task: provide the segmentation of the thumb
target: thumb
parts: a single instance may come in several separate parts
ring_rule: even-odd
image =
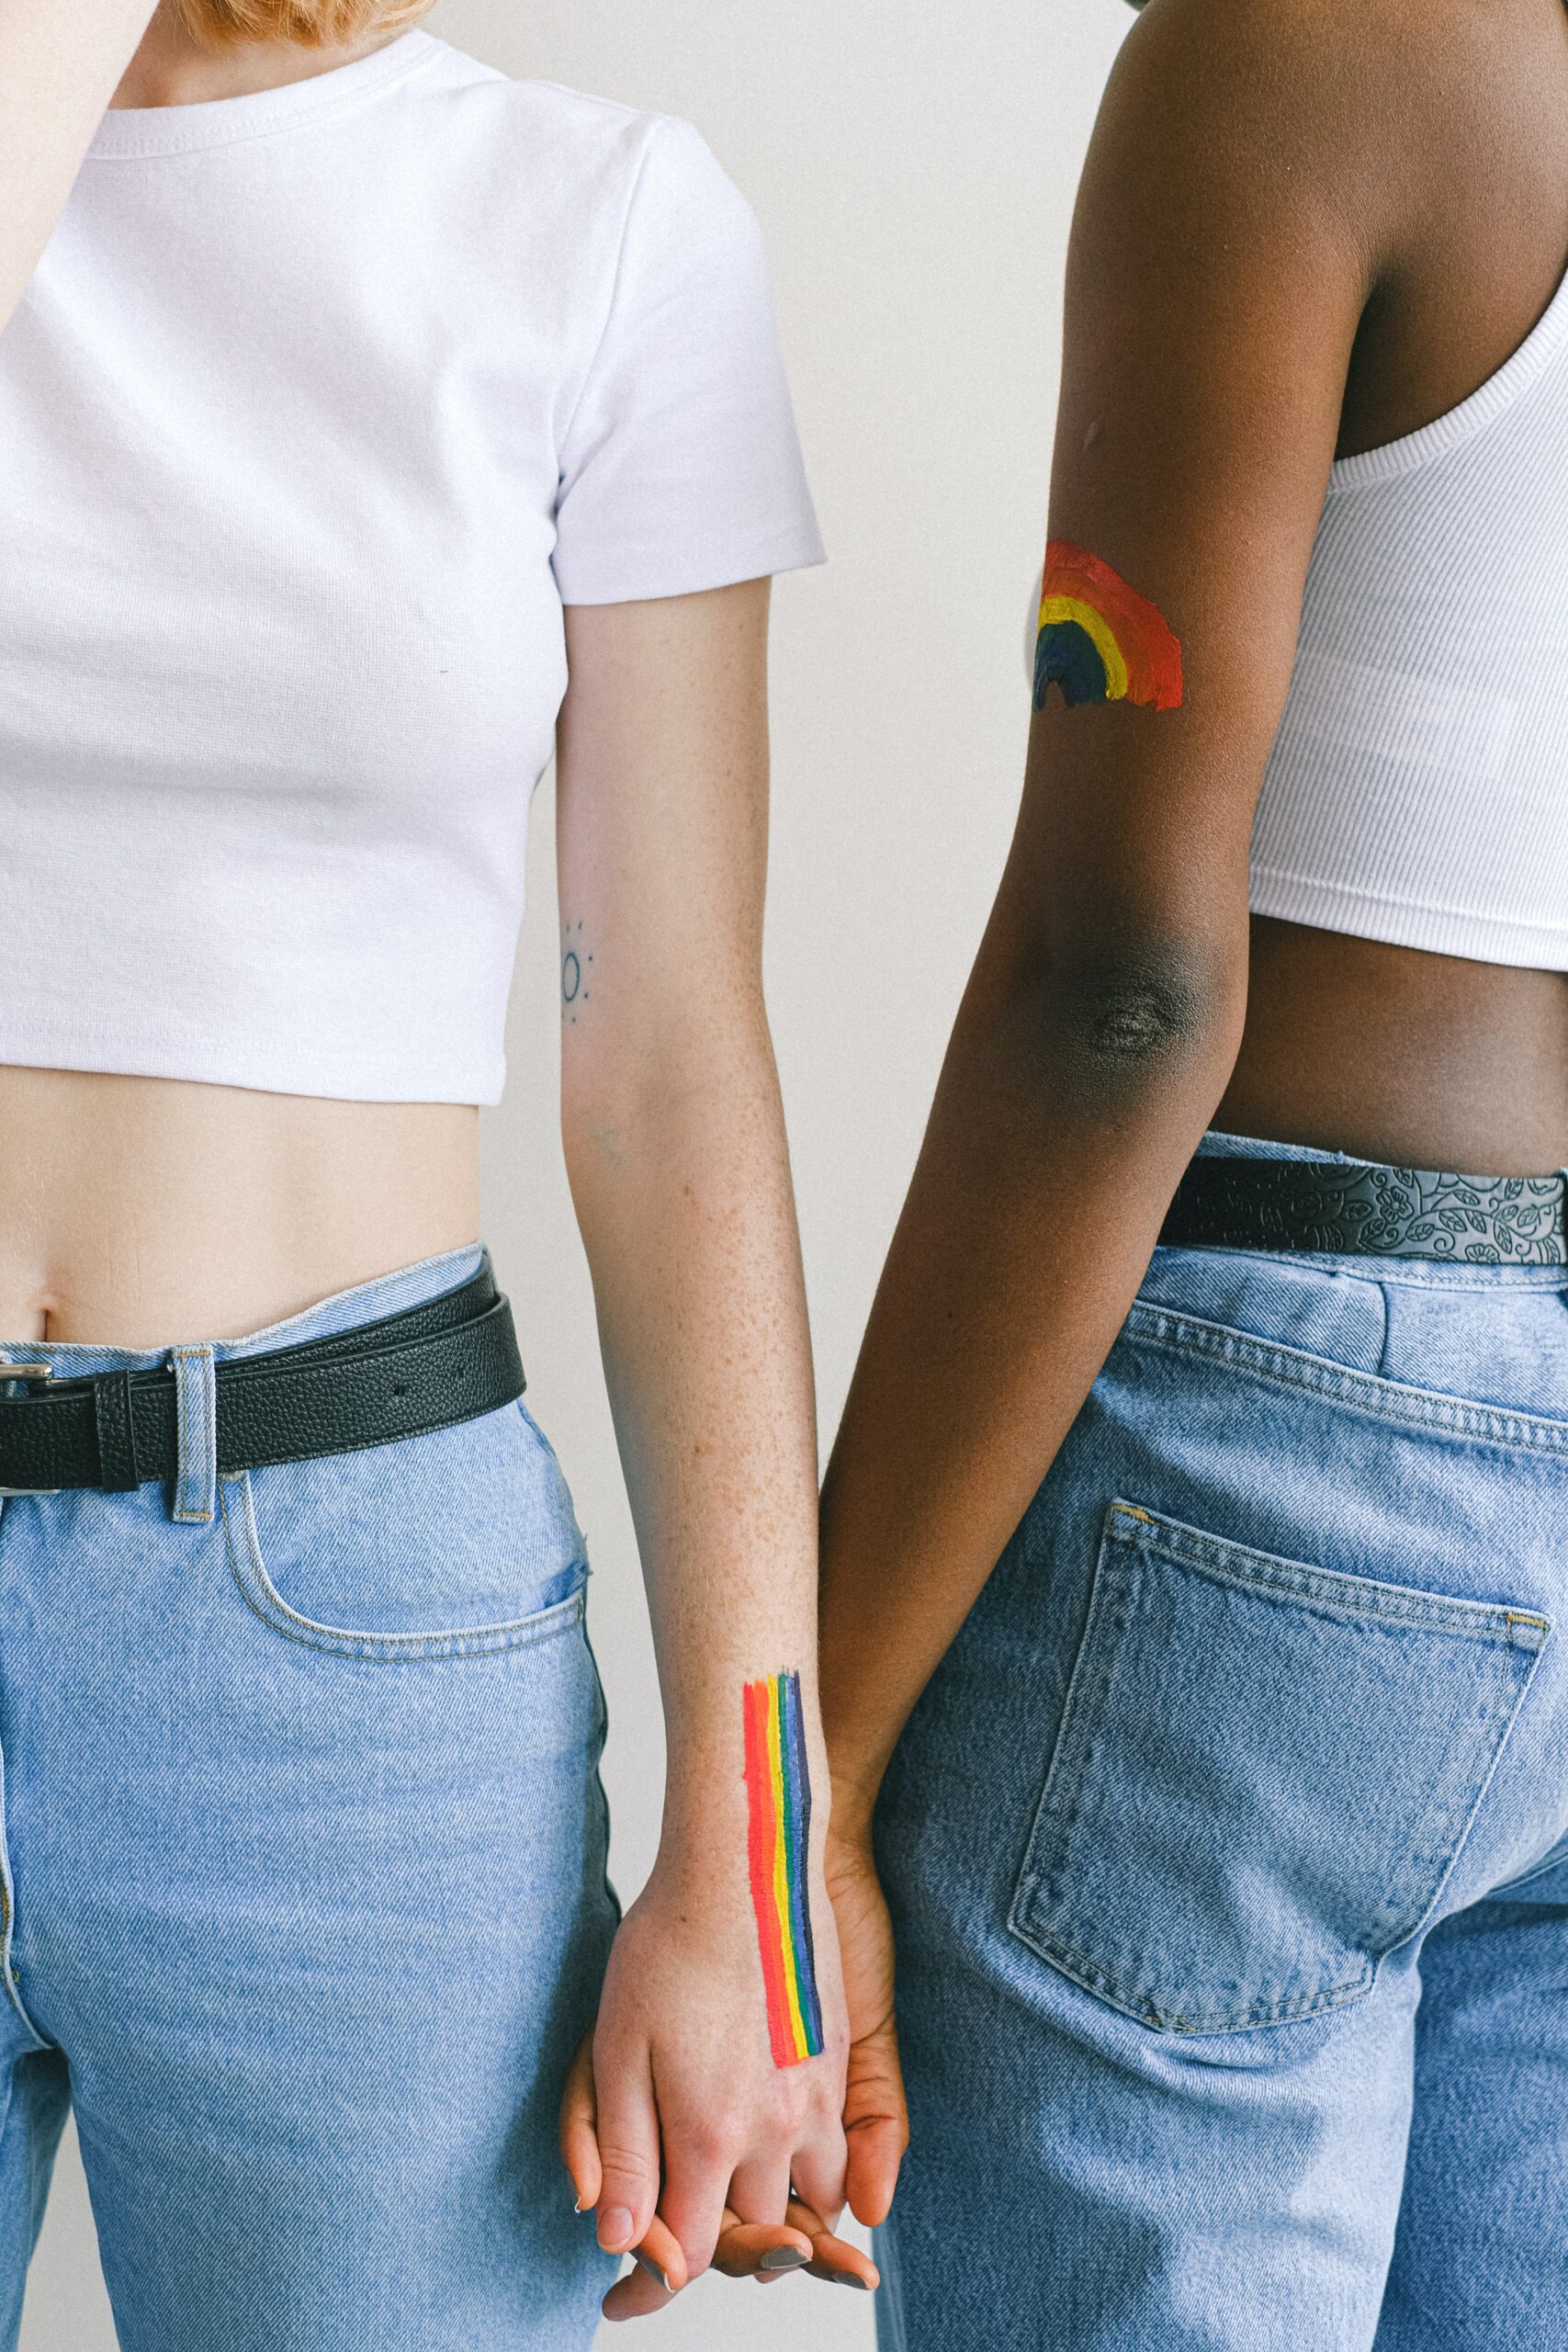
[[[563,2092],[558,2124],[558,2143],[563,2163],[570,2177],[579,2211],[586,2211],[597,2205],[601,2182],[601,2170],[596,2133],[596,2097],[593,2075],[592,2031],[578,2047]]]
[[[885,2221],[892,2202],[903,2154],[908,2144],[908,2119],[895,2025],[890,2012],[883,2023],[853,2045],[849,2056],[843,2123],[848,2145],[847,2194],[851,2210],[863,2223],[874,2227]]]
[[[655,2215],[660,2180],[660,2135],[651,2074],[647,2050],[603,2052],[595,2045],[594,2075],[598,2097],[597,2141],[602,2176],[596,2210],[599,2245],[607,2252],[618,2254],[631,2250],[646,2233]]]

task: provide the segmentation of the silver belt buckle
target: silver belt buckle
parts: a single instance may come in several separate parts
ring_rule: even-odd
[[[33,1381],[51,1382],[56,1377],[53,1365],[38,1362],[11,1363],[0,1361],[0,1385],[9,1383]],[[19,1488],[0,1485],[0,1502],[7,1498],[36,1494],[52,1494],[62,1491],[57,1489]]]

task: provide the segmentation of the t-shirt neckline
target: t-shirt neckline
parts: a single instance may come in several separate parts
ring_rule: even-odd
[[[178,154],[263,137],[318,121],[347,110],[433,62],[444,44],[414,27],[367,55],[297,82],[237,96],[165,107],[109,109],[102,119],[89,149],[87,160],[141,158]]]

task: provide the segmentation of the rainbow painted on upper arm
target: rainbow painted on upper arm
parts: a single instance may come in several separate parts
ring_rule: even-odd
[[[798,1673],[784,1672],[744,1686],[744,1758],[749,1806],[749,1856],[750,1885],[760,1943],[772,2054],[776,2067],[790,2067],[823,2052],[823,2030],[809,1912],[811,1799]]]
[[[1090,552],[1069,542],[1052,539],[1047,548],[1034,671],[1033,706],[1043,708],[1051,684],[1058,684],[1066,705],[1119,701],[1166,710],[1179,707],[1183,698],[1181,645],[1155,605],[1130,587],[1111,567]]]

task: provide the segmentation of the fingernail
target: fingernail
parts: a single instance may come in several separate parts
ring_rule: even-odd
[[[811,2258],[809,2255],[793,2246],[781,2246],[770,2250],[761,2256],[759,2263],[759,2269],[765,2272],[783,2272],[806,2266]]]
[[[834,2277],[837,2283],[866,2291],[873,2291],[869,2282],[857,2274],[845,2272],[835,2272]]]
[[[606,2251],[625,2251],[634,2233],[633,2217],[628,2210],[620,2208],[612,2208],[600,2212],[598,2231],[600,2241]]]
[[[674,2293],[668,2274],[647,2254],[639,2249],[635,2251],[635,2258],[637,2264],[659,2283],[667,2293]]]

